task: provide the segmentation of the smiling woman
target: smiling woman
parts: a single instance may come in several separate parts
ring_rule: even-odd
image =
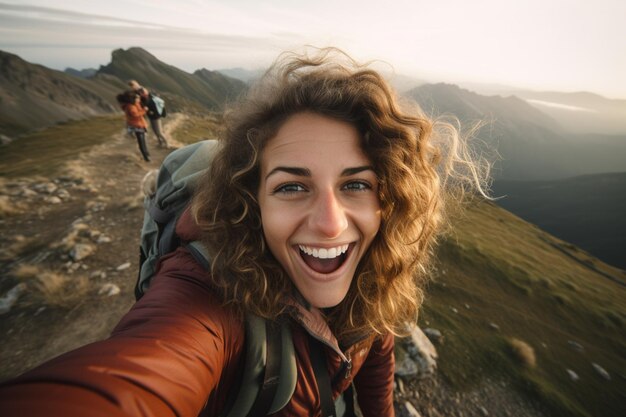
[[[358,403],[364,417],[393,416],[394,337],[417,317],[435,238],[442,222],[449,185],[482,187],[479,165],[465,156],[465,145],[452,125],[431,122],[416,107],[402,108],[381,75],[356,63],[336,49],[316,50],[312,56],[287,54],[274,65],[252,90],[226,114],[226,125],[206,176],[198,183],[192,204],[176,224],[176,233],[183,242],[203,243],[210,257],[210,272],[201,266],[189,245],[161,258],[148,291],[122,320],[109,339],[86,346],[49,362],[0,388],[0,409],[4,415],[205,416],[224,415],[234,399],[231,393],[246,379],[249,335],[244,329],[254,315],[265,318],[270,333],[277,323],[287,328],[293,342],[293,388],[277,409],[265,408],[278,416],[352,416],[350,388],[356,389]],[[265,415],[254,406],[248,415]],[[265,396],[262,388],[254,403]],[[458,174],[461,166],[468,175]]]

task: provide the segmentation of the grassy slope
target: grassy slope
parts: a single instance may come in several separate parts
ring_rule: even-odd
[[[605,273],[626,282],[626,275],[623,271],[609,267],[579,249],[564,243],[492,204],[481,203],[468,210],[463,218],[455,221],[455,234],[443,242],[439,254],[441,262],[436,279],[430,287],[420,325],[441,329],[447,339],[440,348],[440,369],[445,378],[456,387],[469,389],[487,376],[509,380],[549,407],[554,415],[591,416],[621,416],[626,414],[625,394],[626,390],[626,337],[626,288],[610,280],[570,257],[575,257]],[[534,348],[537,358],[536,369],[521,368],[508,354],[506,339],[512,337],[524,340]],[[605,368],[613,376],[609,382],[605,380],[592,369],[593,361]],[[571,381],[565,369],[572,369],[581,377],[578,382]],[[571,339],[585,347],[582,353],[567,344]],[[497,323],[501,330],[490,329],[489,322]],[[553,244],[563,247],[571,256],[556,249]]]
[[[191,114],[186,114],[187,118],[172,134],[172,138],[183,144],[187,144],[194,143],[201,140],[208,139],[216,139],[220,126],[220,116],[218,115],[205,112],[203,115]]]
[[[62,123],[44,130],[29,134],[2,147],[0,154],[0,177],[40,176],[48,176],[68,161],[74,159],[79,152],[86,151],[90,147],[110,140],[111,136],[122,131],[125,125],[123,115],[112,115]]]

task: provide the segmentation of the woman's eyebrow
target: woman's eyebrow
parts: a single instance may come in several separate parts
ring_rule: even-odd
[[[280,166],[273,169],[267,174],[265,178],[266,180],[272,175],[278,172],[285,172],[294,175],[298,176],[311,177],[311,172],[308,168],[292,167]]]
[[[293,175],[305,177],[312,177],[311,171],[307,168],[280,166],[273,169],[266,175],[265,180],[266,180],[272,175],[278,172],[285,172]],[[368,166],[362,166],[347,168],[342,171],[341,176],[345,177],[357,174],[361,172],[369,170],[374,171],[372,166],[366,165]]]
[[[342,171],[341,176],[349,176],[357,174],[361,172],[369,170],[374,171],[373,167],[371,166],[359,166],[357,167],[347,168]]]

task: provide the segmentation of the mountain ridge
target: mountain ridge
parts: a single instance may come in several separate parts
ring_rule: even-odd
[[[164,63],[142,48],[133,47],[126,50],[117,49],[112,52],[112,58],[110,63],[99,68],[98,73],[110,74],[124,80],[135,79],[144,85],[161,93],[165,92],[198,102],[209,110],[219,110],[228,97],[240,94],[246,87],[245,83],[227,76],[199,76],[197,71],[192,75],[169,64]],[[224,90],[228,88],[233,89],[232,95]]]
[[[590,133],[620,135],[626,135],[626,99],[608,98],[599,94],[586,91],[571,92],[547,91],[532,90],[500,85],[491,85],[476,83],[461,83],[462,86],[483,95],[496,95],[505,96],[514,95],[527,101],[533,106],[558,121],[564,130],[573,133]]]
[[[607,165],[604,149],[588,139],[594,135],[571,134],[552,118],[518,97],[484,96],[455,85],[441,83],[422,85],[408,92],[408,96],[416,101],[430,115],[435,118],[451,114],[464,124],[482,122],[483,126],[474,136],[487,144],[487,149],[496,150],[501,157],[495,164],[494,174],[495,180],[532,180],[564,178],[579,175],[612,171],[626,171],[626,158],[610,158],[611,163]],[[626,155],[626,135],[609,137],[612,155]]]
[[[39,128],[70,119],[76,119],[114,112],[117,107],[112,93],[123,84],[104,77],[97,77],[90,80],[80,79],[56,70],[52,70],[40,65],[28,63],[16,55],[0,51],[0,134],[13,135]]]
[[[0,51],[0,134],[4,137],[3,142],[7,142],[29,132],[65,121],[82,119],[96,115],[109,114],[121,112],[114,96],[128,88],[127,83],[128,79],[137,79],[142,84],[163,94],[167,100],[170,111],[210,112],[220,110],[224,103],[235,98],[245,90],[246,84],[239,80],[220,74],[189,74],[171,65],[162,62],[142,48],[135,47],[125,51],[119,48],[113,51],[110,63],[101,67],[92,75],[84,77],[85,73],[68,71],[62,72],[27,62],[16,55]]]

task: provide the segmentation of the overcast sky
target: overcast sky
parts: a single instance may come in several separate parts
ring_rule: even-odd
[[[97,67],[109,63],[112,49],[141,46],[161,60],[190,72],[203,67],[211,70],[236,67],[255,69],[267,66],[281,51],[309,44],[317,46],[339,46],[359,60],[379,59],[389,63],[396,72],[431,81],[491,83],[542,90],[591,91],[613,98],[626,98],[626,0],[429,0],[311,0],[307,1],[291,0],[258,1],[254,0],[28,0],[18,1],[0,0],[0,49],[17,54],[26,60],[56,69]]]

